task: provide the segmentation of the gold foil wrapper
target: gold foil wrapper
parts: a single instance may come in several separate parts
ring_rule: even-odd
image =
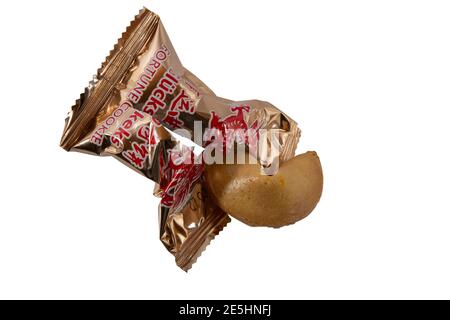
[[[144,7],[131,23],[101,66],[96,75],[69,113],[61,140],[61,145],[64,149],[102,156],[112,156],[134,170],[156,182],[155,195],[161,197],[160,214],[161,241],[176,258],[177,264],[184,270],[189,269],[209,242],[229,222],[229,218],[211,200],[202,184],[203,164],[187,164],[179,159],[194,159],[192,150],[182,145],[166,128],[171,130],[184,129],[190,134],[195,133],[196,125],[200,124],[200,139],[191,134],[192,140],[204,148],[213,142],[210,136],[223,138],[224,154],[230,144],[226,135],[230,129],[257,132],[253,136],[240,139],[240,143],[250,146],[257,140],[261,140],[260,130],[267,129],[277,132],[276,146],[268,140],[264,144],[268,149],[279,148],[279,159],[283,161],[293,157],[300,135],[300,130],[292,119],[269,103],[256,100],[238,102],[217,97],[202,81],[183,67],[158,16]],[[261,164],[270,166],[274,158],[259,158]]]

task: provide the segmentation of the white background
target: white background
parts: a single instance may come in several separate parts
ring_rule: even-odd
[[[450,106],[450,3],[446,1],[265,1],[258,0],[195,1],[4,1],[0,2],[0,88],[1,92],[0,239],[0,298],[235,298],[308,298],[450,298],[449,110]],[[234,220],[211,245],[188,274],[179,270],[158,239],[157,199],[151,196],[153,184],[111,158],[100,158],[64,151],[58,146],[66,114],[129,22],[144,4],[160,15],[182,62],[221,96],[237,100],[256,98],[272,102],[299,122],[304,133],[297,153],[315,149],[321,157],[325,178],[324,198],[309,218],[293,226],[278,230],[250,228]]]

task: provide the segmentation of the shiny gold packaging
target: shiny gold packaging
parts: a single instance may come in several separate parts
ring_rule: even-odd
[[[160,212],[160,240],[175,257],[178,266],[187,271],[209,242],[229,221],[229,217],[212,202],[203,184],[203,159],[196,158],[191,149],[184,146],[164,127],[173,131],[184,129],[190,134],[193,141],[203,147],[220,140],[223,151],[236,141],[249,147],[257,141],[265,138],[259,133],[268,128],[278,134],[275,142],[262,143],[268,148],[276,147],[279,151],[279,160],[284,161],[293,157],[301,132],[293,120],[269,103],[256,100],[238,102],[217,97],[203,82],[183,67],[158,16],[145,8],[137,15],[103,63],[94,78],[69,113],[61,140],[61,146],[67,150],[103,156],[112,156],[158,184],[154,194],[161,197]],[[227,137],[229,130],[241,130],[252,132],[244,137]],[[262,165],[269,166],[274,159],[258,157]],[[200,123],[201,140],[195,137],[195,131]]]

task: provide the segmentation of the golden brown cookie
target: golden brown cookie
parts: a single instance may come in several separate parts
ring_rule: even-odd
[[[316,152],[308,152],[281,164],[279,171],[273,176],[261,175],[260,165],[211,165],[206,167],[206,179],[208,187],[215,198],[218,205],[226,212],[235,218],[251,226],[281,227],[295,223],[309,215],[316,206],[320,199],[323,187],[323,176],[320,160]]]

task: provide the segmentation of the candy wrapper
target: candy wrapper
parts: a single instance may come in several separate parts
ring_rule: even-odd
[[[215,157],[227,154],[236,144],[245,146],[263,167],[276,169],[278,160],[284,161],[293,157],[301,133],[294,121],[271,104],[256,100],[238,102],[217,97],[202,81],[183,67],[158,16],[144,8],[135,18],[104,62],[94,78],[69,113],[61,140],[61,146],[67,150],[103,156],[113,156],[129,167],[157,183],[154,195],[161,196],[160,213],[160,240],[175,257],[178,265],[184,270],[188,270],[209,242],[229,221],[229,217],[212,202],[203,183],[204,155],[212,150]],[[173,131],[180,130],[197,144],[206,149],[203,155],[195,157],[191,149],[184,146],[164,127]],[[266,129],[275,134],[275,139],[266,135]]]

